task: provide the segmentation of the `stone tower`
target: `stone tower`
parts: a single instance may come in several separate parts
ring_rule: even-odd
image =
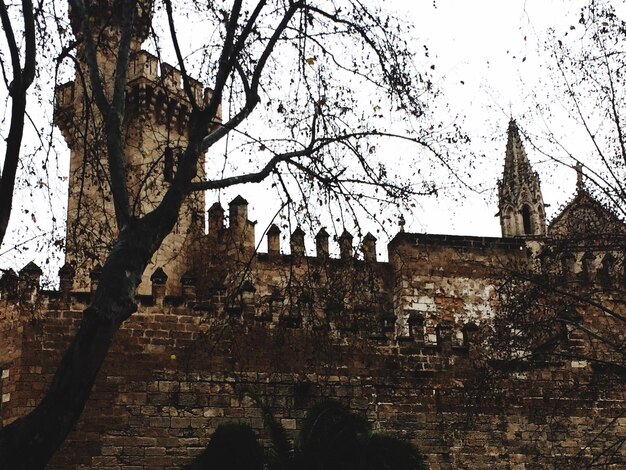
[[[516,122],[512,118],[509,123],[504,170],[502,180],[498,182],[499,212],[502,233],[502,237],[519,237],[539,235],[545,235],[546,231],[545,216],[545,211],[538,174],[533,171],[524,149]]]
[[[147,36],[152,18],[152,0],[139,0],[136,12],[126,89],[126,111],[123,126],[124,154],[132,215],[140,217],[157,206],[175,173],[177,157],[188,141],[187,124],[191,106],[181,86],[181,72],[139,48]],[[66,263],[73,265],[75,272],[74,289],[86,290],[90,283],[90,274],[104,259],[116,237],[115,216],[107,174],[106,139],[102,117],[91,97],[84,47],[79,43],[76,79],[59,87],[56,92],[55,121],[70,148],[70,165],[66,244]],[[195,238],[204,233],[204,194],[196,194],[185,203],[178,224],[154,256],[145,272],[139,290],[139,294],[150,293],[150,276],[159,266],[168,274],[168,294],[179,294],[180,276],[190,269],[189,252]],[[106,95],[112,95],[123,5],[119,0],[86,1],[96,50],[97,59]],[[190,79],[196,102],[201,103],[210,96],[210,90],[204,90],[198,81]],[[80,39],[82,35],[78,17],[70,7],[70,18],[75,36]],[[204,169],[204,158],[200,158],[199,168]]]

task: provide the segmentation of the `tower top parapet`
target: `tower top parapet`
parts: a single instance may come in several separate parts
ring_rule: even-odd
[[[128,78],[128,86],[131,87],[135,84],[141,87],[142,83],[158,84],[160,89],[167,92],[168,96],[177,97],[182,101],[187,101],[182,85],[182,76],[181,71],[166,63],[160,63],[157,57],[146,51],[141,50],[134,53],[129,61]],[[57,87],[55,99],[57,109],[64,109],[74,105],[74,100],[78,95],[75,89],[75,82],[71,81]],[[212,89],[203,87],[201,81],[188,77],[189,81],[197,103],[208,102],[212,95]]]
[[[129,60],[127,90],[127,114],[141,115],[154,114],[158,121],[168,121],[176,124],[181,134],[186,133],[186,127],[191,111],[191,106],[182,85],[182,74],[180,70],[166,63],[160,63],[157,57],[146,51],[140,50],[133,53]],[[57,87],[55,93],[55,120],[67,140],[71,141],[75,132],[80,132],[81,128],[75,121],[83,102],[84,96],[81,84],[74,81],[70,81]],[[209,102],[212,96],[212,89],[205,87],[199,80],[187,77],[196,103],[201,105]],[[215,121],[219,122],[221,118],[221,106]]]
[[[123,24],[125,8],[128,0],[86,0],[85,4],[87,16],[91,27],[95,34],[97,33],[99,38],[107,38],[106,33],[103,37],[102,33],[107,31],[119,30],[119,27]],[[139,49],[140,44],[147,38],[150,28],[152,20],[153,0],[136,0],[135,15],[133,27],[133,40],[131,46],[134,50]],[[69,5],[69,17],[74,35],[78,38],[82,37],[81,17],[73,6]]]

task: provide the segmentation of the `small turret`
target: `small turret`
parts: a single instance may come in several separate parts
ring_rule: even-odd
[[[245,226],[247,220],[248,212],[248,202],[241,196],[239,195],[229,203],[229,218],[230,226],[231,230],[238,231],[242,230]]]
[[[503,237],[508,237],[542,235],[546,234],[545,209],[541,192],[539,177],[532,169],[523,147],[516,121],[512,120],[509,122],[504,171],[502,179],[498,185],[499,213]]]
[[[73,285],[75,274],[75,270],[72,264],[66,263],[59,269],[60,289],[63,292],[67,292],[71,291]]]
[[[340,256],[341,259],[348,259],[352,257],[352,252],[353,246],[352,248],[353,237],[348,231],[344,229],[344,231],[339,238]]]
[[[290,246],[291,250],[291,254],[295,256],[304,256],[305,252],[304,239],[304,231],[298,226],[291,235]]]
[[[33,303],[37,292],[40,287],[40,280],[42,273],[42,271],[40,267],[31,261],[19,271],[18,289],[23,300]]]
[[[25,265],[19,272],[19,277],[22,279],[28,280],[29,283],[38,287],[40,282],[40,278],[42,274],[42,271],[40,267],[32,261]]]
[[[162,305],[165,296],[166,290],[166,285],[168,278],[168,276],[162,268],[163,267],[158,267],[153,273],[150,278],[152,286],[152,294],[153,298],[157,304]]]
[[[316,255],[319,257],[327,257],[329,253],[329,235],[323,226],[318,232],[315,238],[316,242]]]
[[[280,254],[280,236],[281,232],[279,228],[276,224],[272,224],[267,232],[267,251],[269,255],[276,256]]]
[[[231,240],[240,248],[245,250],[254,249],[254,222],[250,222],[248,219],[248,202],[241,196],[239,195],[229,203],[229,229]]]
[[[208,210],[208,216],[209,236],[213,238],[217,239],[219,235],[224,229],[224,210],[219,202],[215,202]]]
[[[3,274],[0,280],[0,296],[4,298],[13,299],[17,296],[18,290],[18,284],[19,280],[18,276],[12,268],[7,270],[2,270]]]
[[[362,248],[364,259],[367,261],[377,261],[376,244],[377,239],[369,232],[364,236],[362,243]]]

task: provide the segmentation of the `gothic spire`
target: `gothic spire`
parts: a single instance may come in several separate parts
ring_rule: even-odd
[[[522,143],[518,127],[514,119],[510,119],[507,132],[508,136],[506,150],[505,163],[502,183],[509,188],[514,196],[518,196],[524,184],[533,177],[533,172]]]
[[[538,175],[533,171],[523,146],[518,127],[515,120],[511,119],[509,123],[503,175],[502,179],[499,183],[499,213],[503,236],[508,237],[537,235],[545,235],[545,210]]]

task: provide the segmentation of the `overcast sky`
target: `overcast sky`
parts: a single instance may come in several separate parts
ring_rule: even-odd
[[[439,198],[420,199],[413,213],[405,214],[408,231],[493,236],[500,236],[499,219],[493,216],[497,211],[495,188],[503,166],[508,118],[515,117],[523,128],[531,124],[524,121],[531,106],[530,97],[547,71],[545,66],[550,57],[542,51],[548,27],[561,31],[576,23],[583,0],[439,0],[431,1],[385,0],[385,8],[396,11],[399,16],[415,24],[414,37],[418,50],[424,44],[428,46],[438,85],[443,91],[452,112],[461,116],[461,122],[472,138],[468,152],[486,155],[471,162],[476,168],[471,184],[481,191],[477,193],[465,190],[444,192]],[[550,204],[548,218],[573,194],[575,177],[572,171],[554,171],[554,166],[548,165],[527,148],[531,160],[540,174],[545,202]],[[265,204],[246,187],[238,191],[250,201],[250,219],[259,219],[258,231],[263,232]],[[13,265],[17,268],[24,264],[9,252],[2,256],[3,265]],[[20,217],[30,218],[32,214],[16,211],[13,224],[17,224]],[[210,195],[207,200],[208,206],[213,202]],[[381,239],[381,246],[388,240]]]
[[[484,185],[485,191],[480,194],[466,193],[466,200],[445,198],[424,202],[424,212],[414,214],[411,229],[415,231],[496,236],[500,236],[499,219],[493,215],[497,212],[496,181],[502,171],[506,138],[505,134],[509,117],[515,118],[522,127],[531,127],[531,123],[525,120],[532,105],[531,98],[541,81],[546,79],[546,64],[550,59],[544,48],[548,29],[553,27],[558,33],[576,24],[584,0],[437,0],[433,2],[410,2],[394,0],[388,4],[412,20],[433,54],[437,72],[441,74],[440,86],[444,89],[448,100],[459,114],[465,115],[464,126],[473,137],[471,147],[476,154],[484,153],[486,157],[477,163],[475,183]],[[574,192],[574,172],[556,171],[553,165],[542,165],[541,157],[528,148],[527,152],[541,178],[544,201],[550,205],[548,213],[549,218]]]
[[[477,190],[472,191],[444,179],[440,182],[443,188],[438,197],[419,198],[414,212],[402,214],[407,222],[406,231],[463,235],[500,236],[500,225],[497,216],[496,183],[502,172],[508,122],[511,117],[515,118],[521,127],[531,129],[534,124],[529,112],[533,107],[533,96],[546,80],[549,57],[545,44],[549,27],[561,33],[576,25],[584,0],[445,0],[425,1],[386,0],[383,7],[416,26],[413,32],[416,51],[422,51],[425,44],[428,48],[437,86],[443,90],[443,100],[449,104],[440,118],[445,121],[458,114],[458,121],[473,139],[466,151],[478,156],[463,164],[476,167],[467,183]],[[530,159],[541,178],[544,201],[548,204],[547,213],[549,220],[574,193],[575,178],[574,171],[555,168],[554,164],[527,148]],[[259,220],[257,231],[264,231],[267,202],[254,196],[251,188],[238,188],[235,193],[241,192],[250,202],[250,218]],[[398,152],[412,152],[408,146]],[[229,194],[222,200],[228,202],[233,195]],[[381,237],[382,246],[387,241]]]

